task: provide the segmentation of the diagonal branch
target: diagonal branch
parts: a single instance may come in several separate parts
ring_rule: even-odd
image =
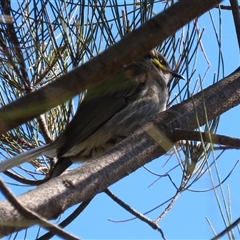
[[[80,239],[66,232],[61,228],[58,226],[53,224],[42,218],[42,217],[35,213],[25,207],[22,206],[19,202],[8,189],[1,179],[0,180],[0,189],[1,191],[7,198],[11,203],[12,205],[16,207],[17,211],[25,217],[27,221],[23,223],[23,222],[17,224],[23,225],[28,222],[31,222],[31,224],[35,224],[38,223],[55,233],[55,234],[67,239],[79,240]],[[11,223],[14,224],[14,222]]]

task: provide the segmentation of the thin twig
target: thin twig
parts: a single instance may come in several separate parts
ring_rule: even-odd
[[[168,205],[163,212],[155,221],[157,223],[161,220],[172,207],[174,203],[175,203],[178,198],[178,197],[180,194],[184,189],[186,185],[187,184],[190,177],[190,176],[191,175],[187,176],[181,184],[181,185],[177,191],[175,195],[172,199],[170,203]]]
[[[239,49],[240,47],[240,17],[239,8],[238,1],[236,0],[230,0],[231,7],[232,9],[232,13],[235,26],[236,33],[238,41]]]
[[[159,231],[163,239],[166,239],[162,230],[157,224],[155,221],[153,221],[145,216],[128,205],[111,192],[109,189],[106,189],[105,192],[108,196],[122,207],[127,211],[134,215],[135,216],[139,219],[146,223],[154,229]]]
[[[89,204],[93,198],[90,198],[90,199],[83,202],[77,207],[78,208],[74,210],[73,213],[72,213],[64,220],[58,225],[62,228],[63,228],[70,224],[78,215],[79,217],[79,215]],[[40,240],[49,239],[54,236],[52,232],[50,230],[49,232],[45,234],[36,240]]]
[[[221,232],[211,239],[212,240],[217,240],[223,236],[230,231],[240,223],[240,218],[239,218],[236,220],[231,224],[227,227]]]
[[[6,174],[5,175],[16,181],[20,183],[29,185],[33,186],[37,186],[42,184],[48,181],[49,179],[36,180],[32,180],[25,178],[23,178],[15,174],[10,171],[6,171],[2,173]]]

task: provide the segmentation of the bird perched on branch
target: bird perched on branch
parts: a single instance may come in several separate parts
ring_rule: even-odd
[[[184,77],[177,73],[170,68],[166,59],[156,50],[152,50],[141,59],[128,65],[116,74],[110,77],[100,84],[88,90],[75,115],[72,120],[63,132],[59,135],[57,139],[51,143],[28,151],[0,163],[0,170],[1,172],[27,161],[31,160],[41,155],[59,158],[51,174],[52,178],[58,176],[63,172],[74,162],[83,162],[103,154],[117,143],[128,136],[141,125],[158,113],[165,110],[168,97],[168,85],[173,77],[182,78]]]

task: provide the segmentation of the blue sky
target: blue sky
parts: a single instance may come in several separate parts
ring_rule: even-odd
[[[108,219],[119,221],[128,219],[133,217],[103,193],[97,195],[87,208],[66,230],[84,239],[153,239],[160,238],[160,234],[138,219],[117,223],[109,221]],[[225,228],[223,222],[213,191],[203,192],[184,191],[180,196],[172,208],[159,224],[168,239],[210,239],[213,235],[211,230],[206,220],[206,217],[210,220],[217,233]],[[157,206],[172,196],[175,192],[175,190],[167,178],[161,179],[150,187],[148,186],[158,178],[150,174],[143,168],[141,168],[113,185],[110,188],[116,195],[137,210],[143,213]],[[235,70],[239,65],[239,49],[233,23],[231,11],[222,10],[222,52],[224,59],[224,66],[225,76]],[[213,35],[213,28],[210,23],[210,15],[207,13],[199,19],[198,25],[205,28],[202,41],[211,65],[204,82],[204,88],[212,84],[213,75],[217,70],[217,63],[218,50],[216,47],[216,39]],[[229,178],[224,182],[223,187],[224,193],[227,198],[227,186],[229,186],[231,195],[230,202],[233,220],[239,217],[240,190],[238,183],[238,178],[240,174],[239,166],[238,165]],[[235,137],[240,137],[239,121],[239,106],[231,110],[221,116],[220,122],[217,133]],[[223,180],[239,158],[239,151],[235,150],[229,150],[222,155],[218,162],[218,168]],[[164,174],[167,169],[177,164],[176,158],[171,158],[171,162],[166,167],[162,167],[169,156],[164,156],[151,162],[146,166],[151,170],[160,174]],[[212,187],[209,176],[210,175],[206,174],[190,188],[198,191]],[[196,64],[196,73],[191,81],[197,79],[198,73],[202,73],[207,67],[206,61],[198,61]],[[179,184],[182,177],[182,173],[180,169],[176,169],[171,175],[175,182]],[[154,219],[163,211],[166,205],[146,216]],[[34,227],[28,232],[27,239],[34,238],[37,227]],[[218,30],[218,10],[214,9],[212,12]],[[70,209],[61,217],[60,221],[75,208]],[[11,187],[15,194],[19,194],[19,188]],[[23,230],[17,238],[23,238],[25,233]],[[220,190],[218,187],[217,191],[219,195],[220,202],[222,203],[222,198],[220,194]],[[228,0],[223,3],[228,5]],[[177,87],[172,93],[177,92]],[[240,236],[236,234],[236,239]],[[217,156],[218,152],[213,153]]]

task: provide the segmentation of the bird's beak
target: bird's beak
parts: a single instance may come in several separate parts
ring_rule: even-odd
[[[172,70],[170,71],[172,75],[172,76],[180,79],[186,80],[185,77],[178,73]]]

